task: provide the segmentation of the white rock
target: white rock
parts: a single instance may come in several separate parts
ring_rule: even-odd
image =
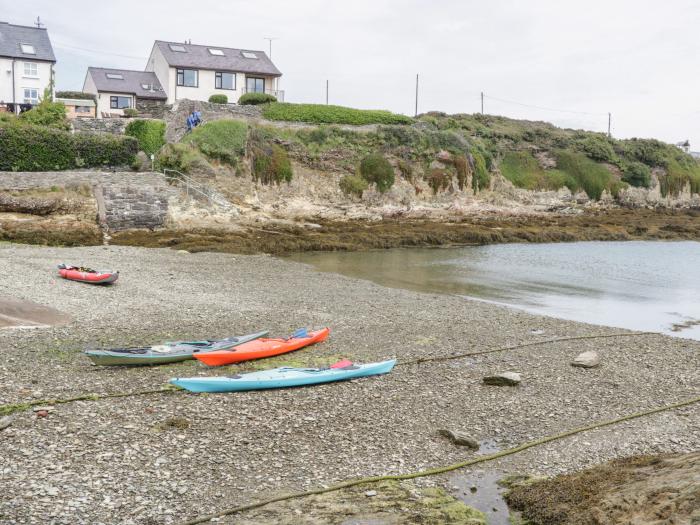
[[[518,385],[521,381],[521,376],[519,373],[511,372],[503,372],[493,375],[484,377],[483,382],[488,385],[503,386],[514,386]]]
[[[593,368],[599,366],[600,362],[600,358],[597,352],[593,351],[589,351],[579,354],[571,363],[572,366],[586,368]]]

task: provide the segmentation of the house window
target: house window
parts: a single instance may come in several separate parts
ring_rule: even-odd
[[[179,52],[183,53],[187,52],[185,47],[181,45],[175,44],[169,44],[169,48],[173,51],[175,52]]]
[[[106,78],[113,80],[123,80],[124,78],[122,74],[112,73],[106,73]]]
[[[27,77],[38,77],[38,72],[37,63],[31,62],[24,62],[24,76]]]
[[[198,87],[198,71],[189,69],[177,69],[177,85],[187,87]]]
[[[219,72],[215,72],[215,88],[219,89],[236,90],[236,80],[235,73]]]
[[[75,113],[91,113],[92,111],[91,107],[87,106],[75,106]]]
[[[244,57],[250,59],[256,59],[258,58],[256,54],[252,52],[244,51],[242,51],[243,58]]]
[[[39,100],[38,90],[33,88],[24,88],[24,103],[33,105],[38,104]]]
[[[110,109],[123,109],[131,107],[131,97],[123,96],[110,96]]]
[[[34,46],[30,44],[20,44],[21,52],[25,54],[28,54],[35,55],[36,53]]]
[[[224,52],[220,49],[210,48],[208,48],[209,53],[212,55],[221,56],[225,56]]]
[[[255,92],[256,93],[265,93],[265,78],[247,77],[246,80],[246,91],[249,93]]]

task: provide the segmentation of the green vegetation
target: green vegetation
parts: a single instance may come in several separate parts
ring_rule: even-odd
[[[619,181],[616,181],[610,171],[605,167],[599,164],[582,154],[573,152],[569,150],[558,150],[555,155],[558,169],[566,175],[565,179],[565,183],[573,193],[582,190],[591,198],[596,200],[600,199],[603,191],[608,190],[612,195],[616,196],[621,187]]]
[[[137,109],[133,108],[125,108],[123,111],[124,116],[129,118],[133,118],[137,117],[139,113]]]
[[[648,188],[650,186],[651,178],[651,168],[643,163],[637,161],[633,161],[625,165],[623,172],[622,181],[626,182],[632,186]]]
[[[188,144],[174,143],[169,143],[159,150],[156,160],[156,166],[158,170],[169,169],[178,171],[182,173],[193,173],[199,171],[209,171],[210,167],[207,161],[197,148]]]
[[[363,110],[331,105],[279,103],[270,103],[263,106],[263,116],[268,120],[295,121],[322,124],[342,124],[355,125],[378,124],[411,124],[414,119],[382,110]]]
[[[339,186],[344,193],[348,195],[353,195],[361,198],[363,193],[369,186],[368,182],[360,176],[356,175],[345,175],[339,182]]]
[[[245,152],[248,129],[247,124],[242,121],[228,119],[210,122],[197,127],[182,139],[182,143],[196,146],[207,158],[219,160],[235,167],[239,159]]]
[[[226,104],[228,103],[228,99],[227,95],[223,94],[215,94],[210,96],[208,100],[210,103],[219,104]]]
[[[556,190],[566,185],[566,175],[559,170],[553,169],[544,170],[539,163],[529,151],[515,151],[505,153],[499,165],[499,169],[504,177],[512,182],[515,186],[532,190]]]
[[[272,95],[264,93],[246,93],[239,98],[238,103],[240,105],[258,105],[272,103],[277,101],[276,97]]]
[[[359,173],[364,180],[371,184],[372,183],[376,184],[377,190],[382,193],[386,192],[394,183],[395,177],[393,168],[385,157],[377,153],[373,153],[363,158],[359,167]]]
[[[102,134],[94,134],[80,133],[74,134],[47,126],[37,126],[19,122],[0,124],[0,149],[3,153],[0,157],[0,171],[39,171],[62,170],[89,167],[116,166],[130,166],[138,150],[138,141],[132,137],[125,137]]]
[[[490,174],[487,165],[487,160],[479,151],[473,151],[474,167],[474,172],[472,180],[472,188],[475,193],[485,189],[488,189],[490,185]]]
[[[70,99],[85,100],[92,100],[97,104],[97,98],[95,94],[90,93],[86,93],[78,91],[57,91],[55,95],[57,99],[58,98]]]
[[[256,180],[266,184],[289,182],[292,180],[293,174],[291,163],[285,150],[278,145],[274,144],[261,147],[257,147],[253,149],[253,176]]]
[[[125,130],[125,134],[133,137],[138,140],[140,149],[149,155],[157,153],[165,143],[165,132],[166,126],[164,121],[158,120],[134,120],[128,124]]]
[[[66,114],[66,110],[64,104],[59,102],[51,102],[50,88],[47,88],[40,103],[28,111],[21,113],[19,116],[20,121],[37,126],[45,126],[61,130],[69,130],[70,126]]]

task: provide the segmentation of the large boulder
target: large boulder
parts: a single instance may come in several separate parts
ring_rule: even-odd
[[[483,380],[484,384],[496,386],[516,386],[521,383],[521,376],[519,373],[511,372],[504,372],[484,377]]]

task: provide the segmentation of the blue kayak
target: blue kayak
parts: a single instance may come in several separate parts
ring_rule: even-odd
[[[396,363],[395,359],[381,362],[364,364],[355,364],[349,361],[342,361],[327,368],[297,368],[285,367],[248,373],[227,377],[207,377],[173,378],[170,383],[193,392],[206,392],[213,393],[255,390],[303,386],[351,379],[383,374],[390,372]]]

